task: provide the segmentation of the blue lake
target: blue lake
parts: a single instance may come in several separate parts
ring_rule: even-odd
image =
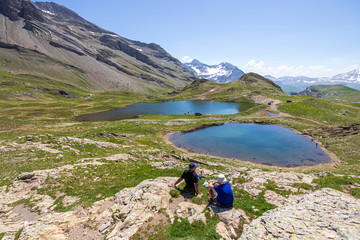
[[[176,146],[194,152],[204,154],[208,154],[221,157],[234,158],[245,161],[273,166],[292,167],[314,165],[322,163],[329,163],[332,159],[324,152],[320,148],[314,141],[289,129],[280,126],[272,125],[230,123],[219,126],[214,126],[185,133],[175,133],[168,138]]]
[[[146,114],[159,114],[163,115],[184,114],[193,114],[197,112],[203,114],[234,114],[248,109],[255,106],[254,104],[244,103],[225,102],[205,101],[192,101],[177,101],[154,103],[139,103],[130,105],[123,108],[104,112],[89,114],[82,115],[75,118],[75,120],[82,121],[110,121],[124,119],[135,118],[139,115]]]

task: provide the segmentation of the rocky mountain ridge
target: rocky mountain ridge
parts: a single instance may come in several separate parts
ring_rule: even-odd
[[[4,27],[0,28],[0,51],[3,56],[0,60],[0,70],[10,71],[16,73],[28,73],[62,78],[61,74],[54,74],[41,68],[54,68],[59,72],[70,72],[74,79],[73,84],[77,86],[86,83],[91,90],[114,90],[135,89],[143,91],[148,89],[173,88],[185,85],[196,77],[178,61],[158,45],[153,43],[149,44],[127,39],[109,31],[103,29],[87,21],[74,12],[56,3],[42,2],[34,2],[22,0],[0,0],[0,24]],[[42,54],[70,65],[76,66],[81,72],[75,72],[60,65],[55,66],[39,60]],[[5,46],[12,46],[33,51],[28,59],[24,59],[24,52],[19,57],[13,49]]]
[[[355,69],[345,73],[335,75],[331,77],[312,78],[304,76],[285,76],[276,78],[270,75],[265,75],[265,77],[277,83],[283,88],[285,92],[299,92],[304,90],[304,89],[313,85],[343,85],[360,90],[360,69]]]
[[[190,63],[185,63],[184,66],[191,71],[199,78],[203,78],[219,83],[229,83],[237,80],[244,75],[244,72],[235,66],[231,64],[226,62],[218,64],[219,65],[207,65],[195,59]]]
[[[327,100],[341,102],[353,102],[355,103],[360,102],[360,91],[355,89],[353,89],[344,85],[314,85],[312,86],[307,88],[303,91],[297,94],[299,95],[314,96],[312,97],[321,98]]]

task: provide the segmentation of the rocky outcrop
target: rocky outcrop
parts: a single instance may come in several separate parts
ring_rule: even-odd
[[[281,207],[268,211],[251,223],[239,239],[241,240],[270,239],[360,239],[360,200],[352,197],[344,193],[331,189],[325,188],[304,196]]]
[[[238,237],[238,232],[242,230],[244,224],[248,224],[250,221],[250,219],[243,210],[231,208],[232,209],[226,208],[221,208],[213,205],[212,209],[220,221],[217,225],[216,228],[217,233],[219,233],[223,238],[227,240],[230,239],[234,239]]]
[[[169,184],[177,179],[173,178],[158,178],[151,180],[146,180],[142,182],[137,186],[133,188],[128,188],[124,189],[115,195],[114,199],[114,203],[110,208],[111,215],[104,219],[106,221],[102,223],[109,225],[113,230],[107,235],[107,239],[127,239],[138,231],[138,230],[149,218],[154,216],[160,209],[167,208],[171,197],[169,193],[170,188]],[[103,226],[104,229],[106,225]]]
[[[326,173],[316,174],[307,174],[290,172],[268,171],[263,171],[259,169],[236,168],[221,164],[223,170],[235,191],[248,192],[253,200],[263,195],[267,202],[278,207],[255,219],[246,209],[232,208],[220,208],[212,204],[196,204],[182,195],[176,198],[170,196],[171,184],[178,178],[170,177],[160,177],[143,181],[133,188],[125,188],[114,195],[94,203],[91,207],[86,209],[78,205],[72,210],[64,213],[55,211],[57,199],[49,196],[40,194],[38,190],[46,185],[46,179],[56,179],[64,175],[71,176],[73,168],[91,165],[103,165],[110,161],[118,161],[125,162],[137,160],[134,154],[119,153],[107,157],[97,158],[81,159],[75,165],[65,165],[57,168],[23,173],[16,177],[10,186],[0,188],[0,232],[6,233],[3,239],[14,239],[15,234],[22,229],[19,239],[103,239],[129,239],[135,234],[146,230],[152,219],[165,219],[164,224],[171,224],[179,218],[185,218],[191,223],[201,221],[206,225],[208,215],[215,216],[219,221],[216,226],[216,231],[224,239],[290,239],[360,239],[360,200],[354,198],[347,194],[331,189],[323,189],[313,192],[314,179],[326,176]],[[173,168],[178,166],[185,167],[183,160],[176,158],[161,152],[154,157],[152,165],[158,168]],[[103,143],[77,138],[62,138],[57,140],[67,144],[74,143],[89,144],[101,147]],[[58,192],[55,196],[61,200],[63,206],[68,206],[81,200],[77,197]],[[203,174],[209,178],[221,172],[215,169],[203,169]],[[27,139],[31,142],[38,138],[28,135]],[[98,177],[93,181],[101,181]],[[297,186],[307,186],[306,189]],[[160,157],[167,160],[160,161]]]
[[[292,172],[278,172],[274,171],[272,172],[262,171],[259,169],[251,169],[253,170],[245,171],[247,172],[239,175],[244,178],[246,182],[240,187],[248,192],[252,195],[256,197],[262,192],[265,187],[264,185],[268,184],[269,182],[286,191],[290,191],[293,193],[299,193],[299,188],[295,187],[294,184],[299,183],[304,183],[310,185],[308,186],[315,185],[311,182],[317,177],[309,174],[296,173]],[[279,200],[282,198],[277,196],[274,192],[272,193],[268,193],[268,197],[273,196]],[[306,193],[310,192],[309,190],[301,189],[302,193]]]
[[[0,13],[8,17],[9,17],[10,20],[14,21],[19,20],[19,13],[22,8],[22,0],[0,0]]]

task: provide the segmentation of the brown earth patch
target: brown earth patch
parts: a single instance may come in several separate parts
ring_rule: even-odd
[[[19,220],[28,221],[37,221],[39,218],[40,220],[41,215],[36,212],[30,211],[26,206],[25,208],[24,204],[18,204],[12,211],[12,212],[18,215]]]

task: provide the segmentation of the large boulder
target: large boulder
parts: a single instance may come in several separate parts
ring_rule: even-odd
[[[250,221],[250,219],[242,209],[228,208],[222,208],[212,204],[211,208],[219,220],[220,221],[217,225],[216,228],[216,232],[221,235],[224,239],[229,240],[234,239],[238,237],[238,232],[242,230],[244,224],[248,224]]]
[[[352,197],[347,194],[329,188],[325,188],[306,195],[300,198],[275,209],[269,211],[265,213],[250,224],[240,238],[240,240],[271,239],[347,239],[360,239],[360,200]]]
[[[155,215],[160,209],[165,209],[169,206],[169,201],[171,197],[169,193],[170,189],[170,184],[176,180],[176,178],[166,178],[158,177],[160,178],[145,180],[135,187],[133,188],[125,188],[115,195],[115,203],[111,208],[115,222],[113,229],[107,237],[107,239],[127,239],[137,232],[142,225],[149,219]]]

